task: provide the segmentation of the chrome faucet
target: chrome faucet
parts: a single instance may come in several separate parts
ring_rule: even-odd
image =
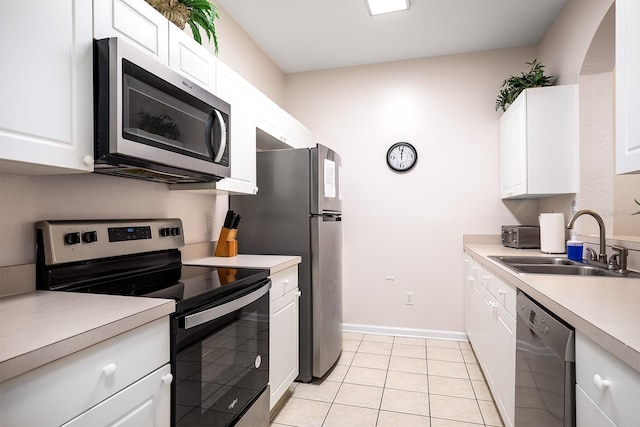
[[[599,226],[600,237],[599,248],[599,252],[597,261],[603,264],[606,269],[608,265],[607,262],[605,230],[605,225],[603,220],[599,214],[594,211],[590,210],[580,210],[571,216],[568,223],[566,227],[568,230],[572,229],[577,218],[585,214],[591,215],[597,222]]]

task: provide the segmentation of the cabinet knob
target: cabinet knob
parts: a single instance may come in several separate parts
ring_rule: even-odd
[[[296,293],[299,298],[301,295],[301,291],[299,291]]]
[[[83,159],[83,163],[88,166],[90,166],[94,165],[94,157],[90,155],[85,155]]]
[[[284,279],[283,282],[284,285],[288,285],[289,283],[289,279]]]
[[[489,304],[490,307],[492,308],[496,308],[500,305],[498,303],[494,301],[490,301]]]
[[[103,367],[103,373],[106,378],[112,378],[115,373],[117,368],[114,362]]]
[[[491,278],[487,275],[483,275],[483,280],[488,280]]]
[[[506,291],[502,289],[498,289],[498,294],[501,295],[505,295],[506,293]]]
[[[602,390],[610,387],[611,383],[610,380],[606,380],[601,377],[600,375],[596,374],[593,377],[594,386],[599,390]]]
[[[170,385],[173,379],[173,375],[169,373],[169,374],[164,375],[162,378],[162,383],[165,385]]]

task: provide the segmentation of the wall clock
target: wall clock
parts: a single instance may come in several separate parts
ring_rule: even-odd
[[[414,146],[407,142],[399,142],[392,145],[387,152],[386,160],[389,167],[394,170],[400,172],[404,172],[408,171],[414,167],[417,161],[417,152]]]

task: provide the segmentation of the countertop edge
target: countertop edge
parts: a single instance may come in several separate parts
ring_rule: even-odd
[[[488,258],[484,254],[479,252],[475,246],[490,246],[484,245],[464,244],[464,250],[470,252],[479,263],[501,279],[522,290],[571,325],[578,331],[586,336],[616,357],[640,373],[640,351],[626,345],[619,339],[581,317],[579,313],[574,313],[558,302],[526,281],[526,275],[518,275],[499,263]]]
[[[175,303],[169,299],[160,304],[120,319],[86,331],[68,338],[12,358],[0,362],[0,383],[4,382],[27,372],[111,338],[173,313],[175,309]]]
[[[301,263],[303,259],[299,256],[271,255],[258,255],[240,254],[234,257],[209,257],[190,260],[183,263],[186,265],[200,265],[231,268],[245,268],[268,269],[271,275]]]

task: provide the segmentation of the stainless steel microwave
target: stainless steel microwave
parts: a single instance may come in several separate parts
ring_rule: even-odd
[[[95,167],[95,172],[100,173],[166,183],[192,183],[217,181],[230,175],[230,114],[231,106],[145,53],[117,38],[94,40]]]

